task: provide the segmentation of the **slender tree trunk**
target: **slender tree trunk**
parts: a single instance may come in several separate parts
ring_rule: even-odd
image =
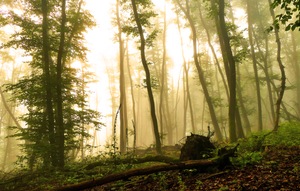
[[[195,26],[192,18],[190,14],[189,0],[186,0],[186,9],[180,4],[179,0],[176,0],[177,3],[180,8],[185,15],[186,16],[191,28],[192,33],[193,45],[194,61],[197,69],[198,75],[202,88],[210,113],[211,119],[213,124],[217,139],[220,141],[224,140],[223,139],[219,126],[217,119],[212,101],[208,91],[207,84],[205,79],[203,70],[201,67],[200,62],[198,58],[197,41],[197,35]]]
[[[272,84],[273,82],[271,78],[269,73],[268,58],[269,47],[268,44],[269,42],[268,37],[269,36],[265,35],[265,55],[264,53],[261,49],[259,45],[257,36],[253,33],[254,34],[254,38],[257,45],[258,51],[262,61],[263,61],[263,65],[258,62],[257,63],[261,68],[265,74],[267,89],[269,101],[270,108],[271,122],[273,126],[275,123],[275,117],[274,98],[272,88]],[[262,27],[262,24],[259,26]],[[276,88],[273,90],[276,91]]]
[[[153,128],[155,137],[156,149],[156,150],[158,154],[162,154],[161,147],[161,143],[157,118],[155,108],[155,103],[151,85],[151,77],[146,58],[145,51],[146,44],[142,24],[141,24],[137,6],[135,0],[131,0],[134,17],[139,33],[140,39],[140,46],[141,58],[143,66],[146,76],[146,80],[147,90],[149,98],[151,115]]]
[[[227,76],[228,80],[230,96],[229,103],[229,133],[230,141],[233,142],[237,141],[236,124],[236,113],[237,109],[236,94],[236,72],[235,63],[232,52],[230,44],[230,40],[228,36],[227,29],[225,21],[225,15],[224,11],[225,7],[225,3],[224,0],[219,0],[219,16],[220,28],[220,32],[223,38],[223,41],[221,41],[221,44],[223,44],[225,49],[225,55],[224,55],[228,61],[229,75]]]
[[[47,126],[49,133],[49,141],[51,148],[49,152],[49,158],[45,159],[47,160],[50,158],[53,167],[58,165],[58,161],[56,151],[55,127],[54,119],[53,106],[53,97],[51,88],[52,86],[50,68],[50,52],[49,37],[48,32],[49,28],[48,17],[48,4],[47,0],[42,0],[42,9],[43,15],[42,26],[43,54],[43,60],[44,68],[43,69],[45,87],[46,91],[46,106],[47,122]]]
[[[64,133],[65,132],[63,118],[64,120],[63,113],[63,108],[62,87],[62,82],[63,64],[63,59],[66,55],[65,54],[65,40],[66,10],[66,0],[62,0],[61,13],[61,21],[60,42],[57,59],[57,65],[56,69],[57,75],[57,85],[56,89],[57,93],[57,142],[58,162],[58,167],[63,168],[64,166],[64,144],[65,140]]]
[[[252,20],[251,9],[251,5],[250,0],[247,0],[247,5],[248,23],[248,34],[251,52],[251,56],[253,65],[253,67],[255,78],[256,91],[257,105],[258,117],[257,115],[258,123],[258,131],[262,131],[263,130],[262,117],[262,112],[261,99],[260,86],[258,73],[257,62],[256,56],[254,48],[253,32],[253,28],[252,24],[253,24]]]
[[[300,77],[299,79],[300,73],[299,59],[298,56],[299,52],[297,50],[297,45],[295,37],[295,32],[291,31],[292,45],[292,47],[293,69],[296,81],[296,105],[297,117],[300,118]]]
[[[134,139],[133,144],[133,149],[137,148],[136,147],[137,133],[137,129],[136,122],[137,124],[136,113],[136,103],[134,93],[134,86],[133,81],[131,75],[130,64],[129,59],[128,40],[126,40],[126,60],[127,68],[130,84],[131,99],[132,103],[132,112],[133,118],[132,122],[134,134],[133,132]]]
[[[122,38],[122,32],[119,8],[120,4],[119,0],[117,0],[116,3],[116,11],[118,30],[119,52],[119,57],[120,77],[120,102],[122,105],[120,112],[120,151],[123,155],[126,152],[127,134],[128,125],[127,108],[126,90],[125,83],[125,68],[124,57],[125,59],[124,52],[124,42]]]
[[[279,93],[276,104],[276,115],[274,127],[274,131],[277,131],[279,127],[280,113],[280,108],[284,94],[285,89],[286,85],[286,78],[285,73],[284,66],[281,59],[281,43],[279,35],[279,29],[275,27],[274,26],[274,30],[277,46],[277,60],[281,74],[281,84]],[[275,21],[275,15],[274,11],[271,7],[271,0],[268,0],[270,6],[269,10],[272,17],[273,21]]]
[[[177,25],[179,33],[180,38],[181,52],[183,60],[183,72],[184,76],[183,80],[184,94],[184,114],[183,112],[184,117],[184,121],[183,136],[185,136],[187,123],[187,110],[189,107],[190,113],[191,123],[193,132],[195,132],[196,126],[195,128],[194,115],[193,106],[191,97],[190,92],[189,74],[190,64],[187,62],[184,54],[183,43],[182,35],[180,25],[180,21],[177,13],[176,17],[177,21]]]
[[[216,64],[220,75],[222,79],[222,80],[225,90],[228,99],[229,101],[229,98],[228,85],[227,85],[225,77],[222,70],[218,59],[217,56],[215,49],[211,41],[211,35],[209,30],[208,29],[205,19],[204,19],[202,14],[200,2],[198,2],[198,8],[201,21],[202,24],[205,30],[207,36],[208,44],[210,48],[214,58]]]
[[[167,59],[166,40],[167,23],[166,18],[166,3],[164,6],[164,19],[163,38],[163,53],[161,70],[160,81],[161,81],[160,86],[161,86],[160,91],[160,100],[159,104],[160,116],[160,123],[162,131],[165,128],[167,131],[168,144],[171,145],[173,141],[173,129],[171,125],[171,118],[169,108],[168,89],[167,74],[166,57]],[[162,140],[163,142],[163,137]]]
[[[23,129],[22,128],[17,119],[14,115],[9,106],[8,105],[3,92],[1,86],[0,87],[0,94],[2,102],[3,105],[10,116],[19,130]]]
[[[246,134],[250,134],[251,132],[251,128],[250,123],[247,112],[246,107],[244,103],[244,100],[242,92],[241,81],[239,67],[239,65],[237,65],[237,91],[238,101],[240,108],[242,117],[241,115],[242,120],[243,118],[244,125],[243,125],[246,131]]]

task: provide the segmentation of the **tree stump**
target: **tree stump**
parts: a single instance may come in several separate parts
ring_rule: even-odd
[[[191,136],[188,136],[185,143],[181,149],[181,151],[180,160],[184,161],[189,160],[195,160],[206,159],[212,157],[213,155],[212,153],[216,148],[211,142],[209,137],[204,136],[195,134],[191,134]]]

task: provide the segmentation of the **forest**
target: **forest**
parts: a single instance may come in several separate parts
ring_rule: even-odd
[[[53,190],[300,190],[300,31],[300,0],[106,0],[0,0],[0,7],[0,191]]]

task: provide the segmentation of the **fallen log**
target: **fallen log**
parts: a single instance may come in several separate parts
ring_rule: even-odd
[[[125,163],[135,164],[139,164],[149,162],[154,162],[171,163],[175,163],[180,161],[180,160],[170,157],[162,155],[156,155],[154,156],[148,156],[141,158],[129,158],[113,160],[107,160],[95,162],[88,165],[83,169],[88,170],[90,170],[98,166],[114,165],[127,164]]]
[[[158,165],[147,167],[135,169],[131,169],[127,171],[113,174],[100,178],[87,181],[73,185],[68,186],[56,189],[56,191],[78,191],[102,185],[108,183],[120,180],[127,179],[131,177],[136,176],[146,175],[158,172],[165,171],[175,170],[188,169],[198,169],[201,171],[205,171],[209,168],[217,165],[215,161],[213,160],[189,160],[191,161],[186,161],[178,163],[170,164],[166,164]]]
[[[126,180],[130,178],[135,176],[148,175],[154,173],[165,171],[175,170],[192,169],[196,169],[200,172],[205,172],[212,168],[224,169],[226,166],[231,165],[229,158],[235,156],[238,144],[233,148],[224,148],[219,151],[219,156],[213,159],[194,160],[190,160],[174,163],[164,164],[160,165],[156,165],[142,168],[132,169],[124,172],[116,173],[100,178],[94,179],[76,184],[63,187],[55,189],[53,190],[60,191],[78,191],[86,189],[91,188],[112,182],[120,180]]]

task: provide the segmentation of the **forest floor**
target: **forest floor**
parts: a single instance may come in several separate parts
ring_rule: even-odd
[[[126,181],[120,181],[116,183],[112,183],[93,188],[93,191],[123,190],[130,191],[148,191],[178,190],[183,191],[206,190],[237,190],[241,191],[248,190],[264,190],[268,191],[287,190],[300,190],[300,147],[298,146],[287,147],[281,146],[277,146],[275,147],[270,147],[265,149],[262,160],[258,164],[247,165],[243,167],[231,167],[223,171],[207,173],[199,173],[195,170],[172,171],[156,173],[151,175],[136,177]]]
[[[261,134],[254,135],[238,142],[236,157],[231,158],[232,166],[228,166],[222,170],[218,170],[217,167],[208,168],[204,173],[200,172],[195,169],[191,169],[164,171],[157,172],[145,175],[133,176],[124,180],[124,176],[122,176],[123,180],[118,179],[102,185],[83,190],[81,191],[162,191],[166,190],[175,191],[193,191],[197,190],[218,191],[226,190],[235,191],[261,190],[272,191],[285,191],[289,190],[294,191],[300,190],[300,124],[289,125],[281,129],[278,133],[269,135]],[[126,176],[134,169],[152,168],[153,166],[162,164],[167,165],[178,165],[178,163],[168,162],[152,162],[145,160],[148,156],[152,157],[156,157],[152,150],[147,149],[140,155],[128,158],[121,156],[115,156],[114,160],[100,156],[84,161],[69,164],[63,171],[58,171],[39,169],[33,171],[29,171],[22,168],[11,172],[0,172],[0,191],[44,191],[65,190],[70,186],[77,185],[87,181],[93,181],[101,179],[107,179],[108,176],[121,174]],[[175,148],[175,150],[164,150],[166,157],[173,158],[178,161],[180,153],[180,148]],[[78,191],[81,189],[67,189],[73,191]],[[137,162],[139,159],[141,163],[133,163],[133,161]],[[111,153],[105,153],[112,157]]]

